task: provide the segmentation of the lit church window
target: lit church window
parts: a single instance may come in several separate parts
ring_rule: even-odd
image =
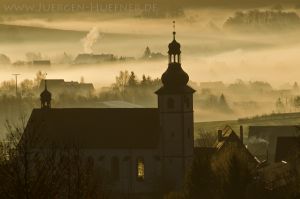
[[[137,180],[142,181],[144,180],[145,176],[145,168],[144,159],[142,158],[138,158],[137,161]]]

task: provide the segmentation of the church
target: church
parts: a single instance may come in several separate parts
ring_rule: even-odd
[[[159,188],[159,184],[168,184],[171,191],[178,191],[182,189],[185,175],[192,162],[194,153],[194,127],[193,104],[193,93],[196,91],[188,85],[189,77],[187,73],[183,70],[181,62],[181,45],[176,40],[176,33],[174,30],[172,42],[168,45],[168,67],[161,77],[162,87],[155,92],[158,100],[158,108],[55,108],[51,107],[51,94],[45,83],[45,90],[40,94],[41,104],[41,108],[33,110],[27,125],[26,129],[35,131],[41,139],[32,146],[38,147],[47,147],[54,143],[59,145],[68,146],[76,145],[89,157],[93,159],[95,163],[112,174],[114,182],[113,189],[122,192],[126,192],[136,194],[150,193]]]

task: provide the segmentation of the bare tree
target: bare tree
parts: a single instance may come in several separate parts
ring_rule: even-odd
[[[63,147],[53,144],[41,139],[40,135],[37,134],[37,130],[42,124],[33,126],[36,128],[25,128],[25,120],[21,120],[21,128],[6,121],[7,136],[5,140],[1,142],[0,147],[0,198],[16,198],[20,199],[69,198],[81,199],[92,198],[107,198],[107,194],[104,190],[105,185],[102,176],[101,170],[96,167],[92,159],[86,157],[81,151],[80,147]]]
[[[114,85],[112,86],[116,89],[122,92],[126,89],[125,88],[128,84],[129,78],[130,76],[128,71],[126,70],[124,71],[120,71],[120,72],[119,76],[116,77],[116,81]]]
[[[195,138],[195,142],[196,146],[201,147],[212,147],[214,143],[215,143],[217,139],[216,135],[212,132],[208,132],[204,130],[206,129],[201,128],[198,130],[198,134],[196,140]]]
[[[36,78],[34,79],[34,83],[37,88],[39,87],[41,81],[46,78],[46,73],[41,71],[40,69],[36,74]]]
[[[76,199],[97,198],[108,198],[109,192],[105,191],[108,180],[104,170],[96,166],[94,160],[91,156],[87,156],[78,146],[73,145],[72,147],[67,147],[62,150],[60,158],[62,162],[62,170],[61,174],[62,186],[62,190],[60,194],[64,198]]]

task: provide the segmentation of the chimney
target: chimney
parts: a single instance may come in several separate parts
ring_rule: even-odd
[[[240,125],[240,139],[242,143],[243,144],[244,144],[243,139],[244,138],[243,133],[243,127],[244,126]]]
[[[222,130],[220,128],[218,131],[218,140],[219,142],[223,141],[223,139]]]

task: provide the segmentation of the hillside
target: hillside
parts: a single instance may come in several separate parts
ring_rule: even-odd
[[[300,112],[296,112],[298,113],[291,113],[271,114],[272,115],[258,117],[248,118],[236,120],[221,121],[201,122],[195,123],[195,134],[196,138],[197,136],[201,130],[204,130],[211,133],[217,133],[217,129],[223,128],[225,125],[229,125],[237,132],[239,132],[239,125],[243,125],[245,130],[246,136],[248,133],[248,127],[252,125],[283,125],[299,125],[300,123]]]
[[[62,42],[60,41],[67,42],[77,42],[86,36],[88,32],[84,31],[68,30],[56,29],[40,27],[24,26],[14,25],[0,24],[0,43],[8,43],[31,42]],[[133,38],[137,39],[143,37],[149,37],[146,35],[125,34],[109,33],[100,33],[108,40],[112,39],[115,41],[128,39]]]
[[[49,41],[72,41],[77,40],[85,36],[87,32],[76,31],[70,30],[48,29],[50,28],[34,27],[24,26],[12,25],[0,24],[0,42],[5,42],[9,43],[13,42],[32,41],[30,42]]]

